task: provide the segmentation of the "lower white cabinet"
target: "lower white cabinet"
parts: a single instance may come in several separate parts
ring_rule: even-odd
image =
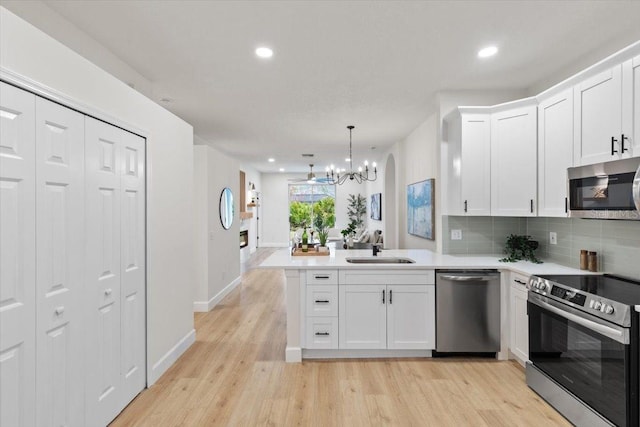
[[[519,360],[522,364],[529,360],[528,324],[527,305],[527,293],[526,284],[528,281],[528,277],[511,272],[510,287],[510,350]]]
[[[339,285],[339,327],[340,349],[435,349],[435,287],[431,285]]]
[[[338,349],[338,317],[307,317],[306,324],[306,348],[313,349]]]

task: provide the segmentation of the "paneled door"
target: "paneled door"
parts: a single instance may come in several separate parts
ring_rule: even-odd
[[[122,309],[121,334],[121,364],[123,408],[146,386],[145,355],[145,286],[146,280],[145,269],[145,140],[138,136],[124,131],[121,177],[121,305]]]
[[[86,340],[86,425],[106,425],[119,413],[122,402],[122,386],[120,374],[121,358],[121,301],[120,212],[121,196],[122,152],[125,132],[113,126],[86,116],[85,120],[86,244],[86,323],[88,332]]]
[[[36,98],[36,249],[37,361],[37,425],[74,426],[84,425],[83,402],[84,398],[83,345],[85,332],[83,303],[84,291],[84,116],[74,111],[44,99]]]
[[[435,307],[435,285],[388,285],[387,290],[388,297],[387,306],[387,349],[435,349],[435,311],[429,307]]]
[[[35,426],[35,383],[36,325],[35,282],[36,278],[35,251],[35,96],[0,81],[0,426]]]

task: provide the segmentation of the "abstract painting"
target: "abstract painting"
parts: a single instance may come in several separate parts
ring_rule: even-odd
[[[371,201],[370,205],[371,219],[381,221],[381,193],[376,193],[371,195]]]
[[[434,241],[434,178],[423,181],[408,185],[407,190],[407,217],[408,233],[414,235]]]

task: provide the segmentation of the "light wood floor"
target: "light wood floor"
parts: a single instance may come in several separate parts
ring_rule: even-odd
[[[155,385],[141,393],[111,425],[118,426],[253,426],[360,426],[383,425],[416,426],[570,426],[565,420],[526,386],[523,372],[515,363],[481,359],[415,359],[306,361],[300,364],[284,363],[285,337],[284,272],[279,270],[249,269],[243,276],[241,284],[211,312],[195,314],[197,341]],[[269,251],[259,250],[257,257],[264,257]]]

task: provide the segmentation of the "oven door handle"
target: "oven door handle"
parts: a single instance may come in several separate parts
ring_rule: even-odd
[[[629,334],[628,329],[622,328],[616,328],[602,324],[575,314],[567,310],[558,308],[550,303],[539,298],[529,298],[528,301],[557,315],[598,333],[607,337],[615,341],[626,345],[630,343]],[[570,310],[573,311],[573,309],[566,307]]]

